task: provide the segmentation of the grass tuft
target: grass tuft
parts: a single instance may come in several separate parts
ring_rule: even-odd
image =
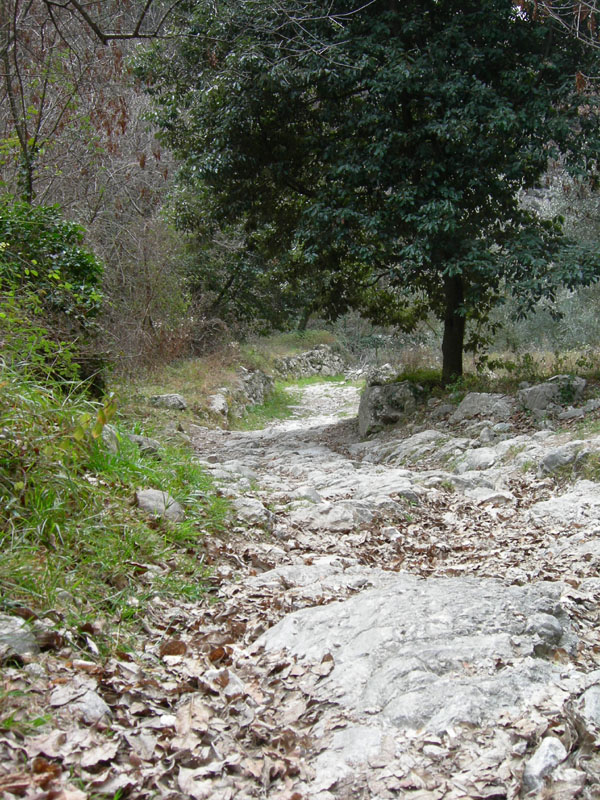
[[[276,381],[273,389],[263,404],[249,407],[243,416],[232,423],[232,428],[240,430],[254,430],[262,428],[274,421],[291,418],[293,414],[293,406],[298,402],[299,396],[298,392],[294,390],[293,385],[287,382]]]

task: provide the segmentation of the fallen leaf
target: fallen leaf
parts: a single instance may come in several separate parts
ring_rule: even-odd
[[[168,656],[176,656],[185,655],[187,651],[187,646],[185,642],[179,639],[169,639],[161,644],[159,651],[161,657]]]
[[[100,762],[111,762],[115,757],[119,748],[120,742],[118,741],[113,741],[93,747],[82,755],[81,762],[81,766],[84,768],[89,768],[97,766]]]

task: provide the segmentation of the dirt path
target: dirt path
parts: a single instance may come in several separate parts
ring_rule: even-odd
[[[8,759],[37,759],[40,795],[33,794],[17,769],[5,788],[9,796],[42,796],[58,763],[92,785],[97,795],[205,799],[332,800],[336,798],[414,798],[589,797],[599,797],[600,635],[598,620],[600,544],[600,494],[594,482],[559,483],[539,467],[572,446],[570,433],[522,432],[513,423],[495,428],[493,420],[476,420],[454,428],[425,418],[417,425],[360,442],[355,417],[360,393],[349,382],[305,386],[293,418],[260,431],[238,432],[192,428],[196,456],[216,478],[236,509],[229,534],[206,541],[206,560],[213,568],[212,600],[175,607],[154,598],[147,621],[147,641],[136,643],[140,659],[112,658],[103,668],[82,660],[53,667],[58,674],[48,701],[62,722],[51,734],[0,737],[0,746]],[[87,795],[70,782],[60,800],[83,800]],[[600,442],[591,438],[584,446],[600,449]],[[9,685],[18,690],[18,673]]]
[[[267,796],[324,798],[343,797],[502,797],[541,791],[547,774],[552,797],[594,796],[598,763],[590,754],[599,718],[596,710],[598,651],[598,504],[594,505],[595,486],[558,489],[555,480],[538,478],[534,468],[573,437],[541,431],[522,434],[508,426],[493,448],[481,444],[482,423],[453,432],[444,423],[431,429],[427,421],[410,436],[400,430],[361,444],[353,417],[359,398],[353,386],[324,384],[305,388],[295,419],[252,433],[200,432],[195,441],[199,454],[234,499],[242,525],[230,546],[229,566],[221,567],[226,608],[238,608],[244,621],[244,647],[277,621],[286,618],[236,664],[259,671],[276,659],[271,702],[265,720],[271,746],[286,730],[286,744],[272,748],[270,757],[283,759],[277,779],[261,789]],[[446,618],[436,629],[398,626],[398,614]],[[426,673],[412,663],[398,665],[394,653],[405,650]],[[249,576],[233,587],[228,581],[239,574]],[[565,496],[554,508],[550,501],[559,492]],[[362,651],[352,645],[358,638],[367,640]],[[252,535],[261,526],[272,538]]]

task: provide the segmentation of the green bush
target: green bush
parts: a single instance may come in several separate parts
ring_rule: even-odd
[[[4,195],[0,200],[0,338],[4,361],[21,370],[70,379],[78,376],[77,361],[81,361],[95,329],[94,319],[102,306],[99,285],[102,275],[102,266],[95,256],[82,246],[84,231],[80,226],[62,219],[58,207],[36,207]]]

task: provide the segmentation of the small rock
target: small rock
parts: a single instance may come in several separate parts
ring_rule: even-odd
[[[73,712],[81,714],[84,721],[90,725],[98,722],[105,716],[110,716],[111,712],[110,708],[98,693],[92,690],[89,690],[69,706]]]
[[[117,454],[119,449],[119,436],[114,426],[107,424],[102,428],[102,440],[108,451],[113,454]]]
[[[33,632],[24,620],[18,617],[0,614],[0,663],[11,656],[37,655],[40,651]]]
[[[556,617],[550,614],[542,613],[533,614],[528,620],[526,630],[529,633],[535,633],[543,640],[551,644],[558,644],[563,634],[563,629],[560,623]]]
[[[476,488],[466,490],[465,494],[472,499],[479,505],[489,505],[495,507],[503,506],[512,504],[516,502],[516,497],[509,491],[491,490],[485,487],[474,487]]]
[[[185,515],[183,507],[166,492],[154,489],[138,490],[135,495],[135,503],[143,510],[154,515],[164,517],[172,521],[181,521]]]
[[[558,419],[564,421],[574,419],[579,419],[583,418],[585,413],[583,408],[575,408],[571,406],[564,411],[558,414]]]
[[[592,728],[600,729],[600,685],[593,685],[582,695],[581,699],[583,707],[582,714],[588,728]]]
[[[151,438],[135,434],[127,434],[127,437],[130,441],[138,446],[141,453],[157,456],[161,448],[160,443],[156,440]]]
[[[238,497],[233,501],[233,506],[236,512],[237,517],[246,523],[272,529],[274,516],[260,501],[254,498],[242,497]]]
[[[187,404],[184,398],[179,394],[168,394],[152,396],[150,399],[150,404],[156,407],[178,410],[187,410]]]
[[[560,739],[552,736],[544,738],[531,758],[526,765],[523,775],[523,785],[529,791],[537,791],[542,788],[544,781],[543,779],[554,771],[558,765],[566,759],[568,754]]]
[[[220,392],[208,397],[208,406],[210,411],[224,417],[227,417],[229,409],[227,398],[224,393]]]
[[[491,468],[496,463],[497,457],[497,453],[493,448],[487,447],[482,447],[472,450],[468,450],[461,459],[460,463],[457,464],[456,471],[462,473],[473,470],[485,470]]]

